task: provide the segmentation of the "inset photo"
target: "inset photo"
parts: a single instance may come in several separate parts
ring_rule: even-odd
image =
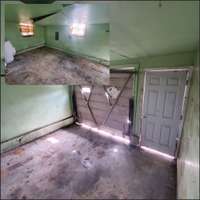
[[[5,8],[5,42],[4,46],[5,62],[5,75],[7,84],[45,84],[49,85],[54,84],[80,85],[83,84],[104,85],[109,84],[110,73],[109,72],[109,10],[106,2],[74,3],[67,1],[50,4],[26,4],[21,2],[11,3],[6,3]]]

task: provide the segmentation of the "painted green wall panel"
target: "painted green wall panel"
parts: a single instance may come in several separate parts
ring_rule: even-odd
[[[178,159],[177,169],[178,173],[177,179],[178,193],[178,198],[183,199],[199,199],[199,133],[199,83],[200,85],[199,78],[199,51],[195,58],[195,64],[191,84],[188,103],[184,125],[183,130],[179,156]]]
[[[21,34],[19,30],[19,26],[17,23],[13,23],[7,22],[5,24],[5,39],[11,41],[13,45],[16,49],[18,51],[19,51],[34,47],[45,43],[44,32],[44,27],[41,26],[35,25],[35,32],[34,36],[29,37],[25,37],[21,36]]]
[[[94,57],[98,59],[101,59],[109,61],[110,56],[109,55],[109,33],[105,31],[109,29],[109,25],[107,24],[103,24],[101,25],[89,25],[87,28],[86,33],[84,37],[81,37],[71,36],[69,32],[69,27],[67,26],[46,26],[45,29],[45,33],[46,45],[50,47],[54,47],[59,48],[67,52],[73,52],[79,55],[84,55]],[[55,41],[55,32],[59,32],[59,41]]]
[[[63,119],[71,115],[72,113],[71,109],[71,105],[69,93],[69,87],[60,85],[56,86],[41,86],[9,85],[5,84],[4,78],[1,78],[1,141],[4,141],[32,130],[49,124]]]

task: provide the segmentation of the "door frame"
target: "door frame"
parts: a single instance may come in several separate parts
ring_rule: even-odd
[[[178,136],[176,139],[176,148],[174,156],[175,160],[176,159],[178,155],[180,147],[181,137],[183,129],[183,127],[185,119],[186,109],[189,96],[189,90],[191,83],[192,74],[193,70],[193,66],[188,66],[188,67],[170,68],[152,68],[144,69],[143,74],[144,72],[144,75],[142,85],[141,99],[141,103],[140,124],[139,143],[140,148],[142,145],[142,137],[143,131],[142,126],[143,128],[144,109],[144,104],[145,88],[147,72],[169,72],[186,71],[187,73],[186,78],[186,82],[184,90],[183,102],[181,112],[182,119],[179,125],[179,131]]]

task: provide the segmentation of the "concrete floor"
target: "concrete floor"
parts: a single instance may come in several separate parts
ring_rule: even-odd
[[[104,65],[91,61],[87,59],[75,56],[69,55],[60,51],[46,47],[41,47],[15,56],[15,60],[11,63],[6,66],[6,82],[9,84],[62,84],[75,85],[90,84],[105,85],[109,84],[109,80],[110,76],[109,72],[109,68]]]
[[[27,144],[17,148],[9,152],[2,154],[1,173],[1,194],[2,199],[67,199],[71,198],[88,199],[141,199],[145,198],[150,199],[176,199],[176,168],[173,162],[136,148],[132,148],[105,138],[78,126],[74,125],[60,130]]]

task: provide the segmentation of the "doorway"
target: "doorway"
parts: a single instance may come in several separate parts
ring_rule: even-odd
[[[110,74],[110,81],[109,85],[101,86],[96,85],[94,86],[76,86],[75,91],[77,110],[78,122],[96,127],[106,130],[112,133],[113,135],[128,139],[132,133],[133,115],[133,91],[135,74],[131,71],[125,70],[113,70]]]
[[[183,112],[184,98],[188,82],[188,78],[189,70],[154,70],[145,72],[144,84],[144,88],[142,110],[142,124],[141,145],[158,151],[172,156],[175,156],[177,144],[178,138],[179,140],[181,130],[181,126],[183,119]]]

